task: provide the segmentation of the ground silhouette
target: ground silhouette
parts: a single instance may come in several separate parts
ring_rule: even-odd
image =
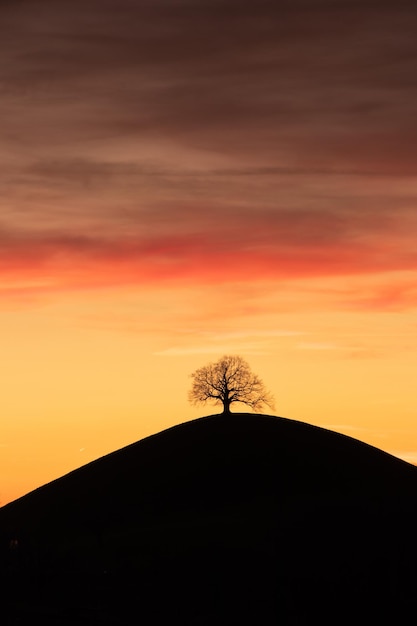
[[[303,423],[271,416],[235,413],[210,416],[182,424],[103,457],[41,488],[0,509],[0,570],[4,599],[4,615],[9,624],[33,623],[77,625],[138,624],[283,624],[383,624],[402,623],[416,611],[417,565],[416,518],[417,468],[352,438]]]

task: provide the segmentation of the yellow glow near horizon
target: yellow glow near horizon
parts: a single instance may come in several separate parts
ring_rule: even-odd
[[[343,432],[413,462],[417,449],[415,426],[417,410],[412,372],[417,345],[414,310],[389,310],[377,312],[359,305],[331,304],[338,280],[321,281],[322,291],[314,291],[312,283],[266,284],[201,287],[153,288],[143,293],[133,288],[69,294],[24,306],[20,304],[1,310],[0,338],[2,345],[2,423],[0,469],[3,479],[0,502],[5,503],[85,463],[174,424],[218,411],[213,407],[192,408],[186,400],[192,371],[226,353],[241,354],[276,397],[276,414]],[[345,289],[358,288],[358,278],[345,279]]]

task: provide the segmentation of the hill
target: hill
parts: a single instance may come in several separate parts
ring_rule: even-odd
[[[414,590],[417,580],[415,569],[417,552],[414,532],[416,517],[417,468],[347,436],[288,419],[243,413],[211,416],[176,426],[103,457],[39,489],[0,509],[0,541],[3,588],[8,590],[8,619],[31,620],[38,618],[49,624],[166,624],[271,624],[352,623],[392,623],[415,609]]]

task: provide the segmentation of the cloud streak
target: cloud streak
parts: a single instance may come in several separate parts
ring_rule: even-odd
[[[0,13],[3,26],[0,114],[4,123],[0,152],[0,274],[3,296],[25,290],[50,291],[163,283],[203,284],[218,281],[290,280],[417,270],[416,236],[417,146],[415,125],[417,45],[415,38],[417,15],[412,2],[347,3],[313,0],[276,3],[265,0],[256,3],[228,1],[108,0],[43,0],[37,4],[26,1],[1,4]],[[392,290],[388,287],[363,305],[384,307],[399,301],[415,305],[413,289]]]
[[[264,234],[255,235],[233,232],[231,227],[231,234],[210,232],[141,237],[130,236],[115,238],[59,234],[44,236],[26,236],[5,234],[1,235],[0,269],[4,281],[15,279],[21,281],[25,275],[33,281],[45,281],[68,287],[97,286],[132,284],[146,284],[150,281],[185,280],[191,284],[218,281],[301,278],[408,270],[416,269],[416,252],[409,250],[400,250],[395,254],[384,256],[387,242],[366,242],[332,241],[330,237],[318,236],[316,242],[309,232],[299,233],[291,239],[290,235],[283,236],[283,244],[277,228],[275,238],[272,228]],[[414,289],[398,286],[382,290],[372,301],[393,302],[396,297],[412,297]],[[400,248],[401,242],[389,242],[388,248]]]

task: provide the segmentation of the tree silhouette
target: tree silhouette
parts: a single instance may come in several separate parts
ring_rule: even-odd
[[[259,411],[266,405],[273,409],[274,405],[273,396],[266,390],[262,381],[253,373],[245,360],[239,356],[224,356],[216,362],[209,364],[197,370],[192,374],[193,384],[189,394],[189,399],[192,404],[203,404],[210,402],[223,405],[223,413],[230,414],[230,405],[235,402],[239,402],[248,405],[255,411]]]

